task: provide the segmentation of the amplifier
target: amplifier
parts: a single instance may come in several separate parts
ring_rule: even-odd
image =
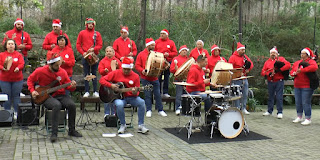
[[[21,126],[38,125],[39,125],[39,119],[40,107],[39,105],[35,105],[35,108],[33,108],[31,103],[19,103],[18,106],[18,112],[17,121],[17,125]]]
[[[105,117],[105,121],[106,127],[117,127],[118,120],[117,116],[113,115],[108,115]]]
[[[0,110],[0,127],[5,127],[12,126],[13,120],[13,110]]]

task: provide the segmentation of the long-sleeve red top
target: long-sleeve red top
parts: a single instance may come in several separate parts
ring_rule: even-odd
[[[165,57],[168,62],[171,62],[174,57],[177,56],[177,51],[175,43],[170,39],[168,38],[164,40],[160,38],[155,41],[155,47],[154,51],[163,53],[164,55],[166,51],[169,55],[168,57]]]
[[[53,31],[52,31],[46,35],[46,36],[42,45],[43,49],[51,51],[52,50],[51,45],[54,44],[57,46],[57,37],[63,34],[67,39],[68,41],[68,45],[71,49],[72,48],[70,40],[67,34],[66,33],[62,33],[62,30],[60,30],[60,34],[57,34]]]
[[[187,83],[190,83],[196,85],[194,86],[187,86],[186,88],[189,93],[196,91],[201,91],[201,92],[205,91],[205,86],[209,86],[211,84],[209,83],[205,84],[204,82],[205,78],[205,74],[202,68],[200,68],[200,66],[196,64],[195,64],[191,66],[187,77]]]
[[[251,60],[248,56],[244,54],[245,55],[240,56],[236,50],[229,59],[229,61],[228,62],[233,64],[233,68],[243,68],[244,64],[245,64],[244,57],[246,57],[246,58],[251,64],[250,68],[248,69],[249,71],[252,70],[253,66],[254,66],[252,61]],[[243,69],[243,73],[245,73],[245,69]]]
[[[199,50],[196,46],[195,48],[191,50],[189,57],[192,57],[197,61],[198,56],[201,55],[203,54],[201,53],[205,53],[205,54],[208,59],[210,55],[209,54],[207,50],[202,48]]]
[[[145,67],[148,59],[149,53],[147,49],[146,47],[146,49],[140,52],[137,57],[136,61],[135,68],[139,73],[141,77],[142,78],[149,81],[153,81],[158,80],[158,77],[154,77],[146,76],[142,74],[142,71],[145,70]]]
[[[208,57],[208,63],[206,67],[207,68],[210,70],[209,76],[210,78],[217,62],[220,61],[228,62],[227,61],[224,57],[219,56],[215,56],[214,54]]]
[[[75,60],[74,53],[72,49],[73,48],[71,48],[67,46],[63,48],[61,48],[58,46],[57,46],[51,51],[54,52],[59,53],[59,55],[63,58],[64,62],[61,66],[61,68],[65,69],[67,72],[69,77],[71,77],[73,73],[73,68],[75,64]]]
[[[290,62],[289,62],[283,57],[279,57],[275,59],[273,59],[269,58],[264,64],[264,65],[262,69],[261,74],[263,76],[267,76],[267,80],[269,81],[276,82],[280,80],[283,80],[284,78],[283,74],[280,72],[275,73],[273,76],[269,76],[269,74],[273,72],[274,68],[274,64],[276,61],[280,61],[286,64],[284,66],[279,69],[282,71],[289,70],[291,66]]]
[[[27,56],[29,50],[31,50],[33,46],[32,43],[30,36],[27,32],[25,32],[22,30],[20,30],[20,31],[16,29],[16,27],[13,28],[15,29],[10,30],[5,33],[8,37],[9,38],[12,38],[12,35],[15,34],[16,34],[14,39],[12,39],[16,42],[17,46],[18,46],[23,43],[24,45],[25,43],[25,47],[22,51],[23,55],[26,56]],[[4,44],[7,39],[6,37],[4,37],[2,45],[3,44]],[[22,37],[22,31],[23,33],[23,38]],[[22,38],[23,40],[22,42]]]
[[[124,74],[122,69],[118,69],[116,70],[111,72],[105,76],[102,77],[99,82],[100,82],[100,84],[107,87],[111,87],[111,85],[112,83],[123,82],[126,88],[139,87],[140,87],[140,80],[139,75],[132,71],[130,71],[129,75],[126,75]],[[130,91],[124,93],[124,97],[132,97],[140,95],[138,90],[137,94],[133,94],[132,91]]]
[[[134,57],[135,57],[137,53],[137,49],[136,45],[134,41],[128,38],[124,39],[121,36],[115,40],[113,44],[113,49],[115,50],[115,54],[116,58],[121,59],[121,57],[127,57],[128,55],[131,51],[131,49]]]
[[[307,61],[310,65],[306,67],[301,66],[299,67],[299,63],[303,61],[304,60],[299,60],[294,63],[292,67],[292,71],[291,69],[290,74],[292,76],[294,76],[294,87],[297,88],[310,88],[310,81],[307,75],[305,74],[308,72],[315,72],[318,68],[317,62],[312,59],[309,58],[305,60],[306,63]],[[294,75],[292,74],[298,70],[298,69],[299,68],[300,68],[300,73]]]
[[[116,60],[118,64],[117,67],[117,69],[121,69],[122,67],[121,68],[121,64],[120,60],[115,57],[109,58],[107,56],[103,58],[99,63],[98,70],[101,75],[104,76],[111,72],[112,71],[111,66],[111,62],[112,60]],[[107,67],[108,71],[105,70]]]
[[[12,52],[14,53],[10,53],[6,51],[0,53],[0,80],[2,81],[11,82],[15,82],[23,80],[23,76],[22,71],[24,67],[24,60],[23,55],[16,51]],[[12,60],[12,65],[9,71],[5,71],[3,70],[4,66],[3,67],[5,60],[8,56],[11,56],[13,61]],[[15,68],[17,68],[18,66],[19,70],[18,72],[14,72]]]
[[[86,28],[85,30],[80,31],[80,32],[77,39],[76,47],[78,52],[83,55],[87,50],[94,46],[94,53],[97,55],[99,54],[99,52],[102,48],[103,43],[101,35],[97,30],[96,33],[96,40],[95,47],[94,44],[94,34],[95,30],[94,29],[90,29]]]

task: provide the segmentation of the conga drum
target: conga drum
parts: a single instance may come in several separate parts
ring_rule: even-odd
[[[13,59],[11,56],[7,56],[5,60],[3,65],[5,69],[6,68],[7,70],[11,70],[10,69],[12,65]]]
[[[180,80],[184,80],[186,79],[190,68],[195,62],[195,61],[192,57],[190,58],[181,65],[177,70],[174,75],[176,79]]]
[[[222,61],[218,61],[215,66],[214,71],[212,73],[211,79],[211,83],[218,85],[226,85],[230,83],[232,76],[230,72],[231,71],[216,71],[219,70],[224,70],[233,69],[233,65],[230,63],[229,63]]]
[[[159,52],[151,51],[148,57],[145,68],[146,70],[146,76],[154,77],[158,77],[161,73],[166,67],[166,65],[167,65],[163,54]]]

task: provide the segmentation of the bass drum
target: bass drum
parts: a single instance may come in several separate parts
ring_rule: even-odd
[[[244,118],[240,110],[234,107],[229,107],[229,108],[223,111],[218,121],[218,128],[221,134],[222,135],[226,138],[230,138],[231,139],[237,137],[242,131],[244,127]]]

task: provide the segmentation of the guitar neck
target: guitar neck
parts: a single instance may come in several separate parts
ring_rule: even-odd
[[[71,86],[71,82],[64,84],[48,89],[47,92],[48,94],[52,93],[60,89],[68,87],[70,84]]]
[[[123,88],[119,89],[119,92],[127,92],[132,91],[132,90],[134,87],[130,88]],[[137,89],[140,91],[144,89],[144,87],[138,87]]]

